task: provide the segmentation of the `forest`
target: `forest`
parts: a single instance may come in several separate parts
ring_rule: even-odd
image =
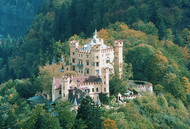
[[[24,36],[29,29],[31,24],[32,24],[34,18],[38,11],[38,9],[43,2],[44,0],[1,0],[0,5],[0,35],[7,37],[7,35],[11,35],[9,36],[16,38],[20,38]]]
[[[68,129],[75,128],[104,128],[106,129],[111,128],[115,129],[140,128],[146,129],[159,128],[167,129],[172,128],[188,129],[190,126],[190,28],[190,0],[162,0],[158,1],[154,0],[66,0],[48,0],[38,10],[38,12],[27,33],[22,32],[23,38],[13,38],[10,36],[0,39],[0,125],[3,129],[10,128],[64,128]],[[97,28],[99,37],[104,39],[106,45],[113,45],[114,40],[123,40],[124,44],[123,54],[125,63],[124,67],[123,75],[121,79],[115,74],[110,81],[110,88],[111,98],[101,99],[102,104],[109,104],[116,108],[107,110],[104,106],[97,106],[89,97],[85,97],[79,106],[78,113],[71,111],[72,103],[68,102],[57,101],[55,105],[49,107],[48,103],[43,106],[33,106],[26,99],[35,95],[35,93],[44,91],[51,92],[52,77],[58,74],[51,70],[60,64],[51,65],[53,59],[59,61],[62,54],[67,62],[69,55],[69,41],[74,39],[79,40],[81,44],[86,43],[93,34]],[[154,94],[142,93],[143,97],[132,100],[126,100],[126,105],[118,107],[115,98],[117,94],[125,91],[128,87],[128,79],[138,80],[142,80],[150,82],[154,85]]]

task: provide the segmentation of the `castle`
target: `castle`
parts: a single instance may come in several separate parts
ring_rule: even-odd
[[[118,67],[119,71],[119,73],[120,77],[122,73],[123,53],[123,42],[118,40],[114,42],[114,49],[112,46],[108,46],[104,44],[104,40],[99,38],[98,37],[97,31],[96,30],[92,40],[83,46],[81,48],[78,41],[71,41],[70,44],[70,54],[69,65],[65,65],[64,68],[64,74],[68,71],[74,71],[78,74],[77,75],[76,77],[72,77],[64,76],[61,78],[53,78],[52,91],[52,101],[56,101],[55,100],[60,97],[63,100],[73,99],[70,96],[76,95],[74,96],[78,98],[82,95],[82,92],[87,94],[95,101],[97,101],[100,92],[101,93],[106,93],[109,97],[109,75],[113,73],[114,73],[114,65]],[[81,92],[77,92],[79,89]]]

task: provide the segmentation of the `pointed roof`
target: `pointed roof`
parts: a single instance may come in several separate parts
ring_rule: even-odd
[[[98,106],[102,104],[101,103],[99,97],[97,99],[97,104]]]
[[[64,60],[63,55],[62,54],[59,61],[60,63],[65,61]]]
[[[56,62],[55,56],[54,55],[52,62],[52,64],[55,64]]]
[[[76,99],[75,97],[73,104],[73,106],[78,106]]]

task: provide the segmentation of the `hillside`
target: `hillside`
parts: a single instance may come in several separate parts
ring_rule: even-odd
[[[0,126],[4,128],[34,128],[35,126],[51,128],[97,128],[109,126],[120,128],[167,128],[189,128],[190,122],[190,61],[190,30],[189,25],[190,21],[189,14],[190,1],[169,1],[163,0],[159,1],[153,0],[110,0],[112,1],[104,0],[52,0],[45,3],[40,9],[24,39],[14,40],[9,37],[0,41],[0,84],[0,104],[1,108],[0,113],[0,117],[4,121],[0,121]],[[125,65],[123,77],[121,80],[115,75],[110,82],[111,89],[117,89],[117,93],[129,87],[127,81],[130,79],[147,81],[153,83],[154,87],[154,94],[142,93],[144,97],[129,101],[127,100],[125,106],[117,107],[114,94],[105,103],[114,106],[114,109],[108,110],[103,107],[99,108],[88,97],[84,99],[84,105],[79,108],[80,110],[78,114],[69,111],[72,106],[71,102],[57,102],[50,112],[48,105],[34,107],[26,101],[28,98],[34,96],[36,92],[46,91],[51,93],[52,77],[58,75],[56,70],[61,67],[59,64],[51,65],[53,59],[59,61],[62,54],[67,62],[69,55],[69,41],[74,39],[80,41],[81,45],[87,42],[97,28],[99,37],[104,39],[106,45],[113,45],[114,40],[121,40],[125,43],[123,53]],[[91,109],[91,114],[89,115],[87,109]],[[100,121],[98,126],[94,120]],[[87,118],[81,114],[86,113]],[[53,119],[51,121],[47,118]]]
[[[43,2],[44,0],[5,0],[1,0],[0,5],[0,35],[2,35],[6,38],[8,34],[15,38],[21,37],[25,36],[26,32],[29,30],[30,26],[32,23],[34,18],[37,13],[39,7]]]

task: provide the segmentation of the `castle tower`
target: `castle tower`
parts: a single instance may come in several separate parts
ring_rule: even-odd
[[[115,50],[114,51],[114,63],[117,68],[118,65],[119,69],[119,75],[121,78],[122,70],[123,56],[123,41],[119,40],[115,40],[117,41],[114,41]]]
[[[55,77],[53,77],[52,92],[52,102],[55,101]]]
[[[75,41],[71,41],[70,44],[70,62],[68,62],[72,64],[70,69],[74,71],[75,71],[77,63],[77,59],[76,58],[77,56],[76,49],[79,48],[79,42],[74,40]]]
[[[62,100],[68,100],[69,94],[69,88],[70,78],[66,76],[65,75],[62,79],[62,83],[63,81],[61,88],[61,94]]]
[[[91,51],[91,57],[92,61],[91,61],[93,65],[92,64],[92,69],[90,70],[93,70],[89,72],[92,72],[89,74],[94,75],[96,75],[94,76],[99,75],[101,76],[101,68],[100,70],[101,66],[101,57],[102,59],[101,54],[101,50],[102,44],[96,44],[92,46]]]
[[[102,81],[102,93],[108,93],[109,96],[109,68],[102,68],[102,72],[101,70],[102,74],[102,77],[101,75]]]

